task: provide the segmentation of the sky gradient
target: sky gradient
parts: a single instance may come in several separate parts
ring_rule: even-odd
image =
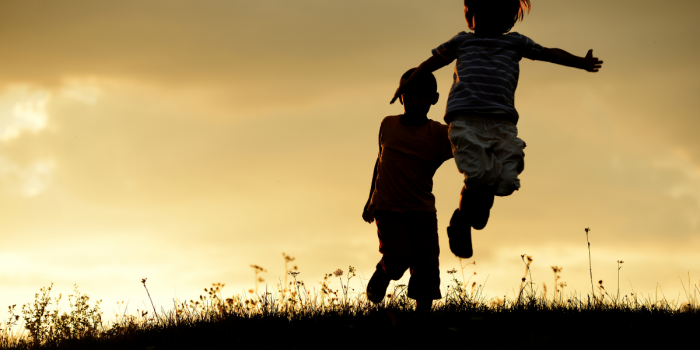
[[[307,286],[313,286],[329,272],[352,265],[368,279],[380,257],[375,226],[362,222],[361,211],[367,197],[377,150],[377,134],[382,117],[402,113],[400,104],[388,104],[403,72],[428,58],[432,49],[466,28],[461,1],[361,0],[350,2],[310,0],[228,1],[29,1],[0,1],[0,289],[0,306],[30,302],[39,288],[54,282],[57,293],[70,294],[73,283],[94,299],[103,299],[107,317],[122,299],[141,309],[147,297],[139,280],[146,277],[155,303],[169,307],[173,298],[196,299],[213,281],[226,283],[224,294],[241,293],[253,286],[252,263],[268,269],[263,275],[272,289],[284,277],[282,251],[293,256]],[[516,99],[520,136],[527,144],[521,191],[496,201],[488,227],[474,233],[475,264],[464,270],[493,297],[514,294],[524,270],[520,254],[533,255],[533,281],[547,284],[551,298],[554,265],[562,267],[566,292],[590,290],[585,228],[590,227],[593,274],[610,292],[617,288],[617,259],[626,261],[620,271],[620,292],[656,293],[658,285],[669,299],[684,295],[679,276],[698,285],[700,274],[700,121],[694,102],[700,92],[698,1],[641,2],[624,0],[587,2],[534,0],[532,12],[513,28],[542,45],[584,55],[589,48],[606,63],[598,74],[523,59]],[[463,178],[450,160],[439,169],[434,179],[440,232],[442,282],[448,283],[446,271],[459,265],[450,252],[445,227],[457,203]],[[452,65],[436,72],[441,99],[428,116],[441,122],[452,79]]]

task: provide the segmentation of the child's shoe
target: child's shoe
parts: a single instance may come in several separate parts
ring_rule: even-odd
[[[377,266],[376,270],[370,279],[368,283],[366,292],[368,298],[372,303],[376,304],[381,302],[386,294],[387,289],[391,280],[384,271],[381,266]]]
[[[466,217],[460,211],[460,209],[456,209],[450,221],[450,226],[447,227],[447,231],[448,235],[450,248],[453,254],[461,258],[471,258],[473,255],[473,251],[471,235],[471,226]]]

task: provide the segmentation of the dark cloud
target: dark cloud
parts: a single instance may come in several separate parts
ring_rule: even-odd
[[[29,80],[49,83],[66,75],[106,75],[182,83],[212,80],[228,84],[232,81],[311,79],[327,77],[334,79],[350,78],[358,67],[346,64],[349,59],[377,59],[377,53],[386,53],[411,40],[410,33],[415,31],[415,21],[428,24],[429,18],[421,18],[420,11],[435,7],[419,2],[387,2],[249,1],[203,1],[196,3],[173,1],[127,1],[116,3],[85,1],[60,2],[20,2],[2,3],[0,38],[4,44],[0,52],[14,69],[2,71],[2,81]]]
[[[0,71],[0,84],[21,82],[56,86],[66,77],[96,76],[147,81],[167,86],[178,85],[222,93],[229,109],[251,110],[259,106],[261,98],[266,97],[279,106],[309,103],[347,87],[381,83],[393,84],[399,74],[428,56],[429,50],[465,27],[461,17],[461,3],[412,1],[214,1],[134,1],[106,2],[72,1],[56,2],[32,1],[0,3],[0,54],[3,58],[3,67]],[[697,1],[674,1],[645,7],[634,1],[592,1],[583,6],[557,1],[536,1],[531,14],[514,28],[547,46],[560,47],[581,55],[590,47],[605,60],[605,69],[589,84],[614,86],[618,90],[614,95],[622,121],[639,124],[688,149],[696,160],[700,158],[700,143],[693,133],[697,126],[692,100],[699,90],[700,71],[694,67],[699,48],[693,44],[699,33],[693,17],[700,9]],[[583,73],[546,64],[524,62],[522,76],[547,85],[582,79]],[[449,84],[448,78],[439,81],[444,90]]]

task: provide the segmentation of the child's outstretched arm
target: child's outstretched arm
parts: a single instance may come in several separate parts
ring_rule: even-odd
[[[396,91],[395,94],[390,103],[392,104],[403,94],[407,91],[409,91],[413,84],[414,78],[423,74],[429,74],[447,65],[452,62],[438,56],[432,56],[426,60],[418,66],[411,76],[406,80],[402,80],[400,85]]]
[[[543,48],[539,56],[535,57],[532,57],[532,59],[549,62],[562,65],[586,70],[590,72],[598,72],[604,62],[593,56],[592,49],[590,49],[585,57],[581,57],[573,55],[563,50],[554,48]]]

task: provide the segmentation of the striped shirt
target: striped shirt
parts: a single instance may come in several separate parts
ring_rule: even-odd
[[[497,113],[507,115],[516,125],[519,117],[514,105],[514,94],[517,87],[519,74],[519,62],[523,57],[534,58],[540,54],[542,47],[529,38],[516,32],[506,34],[493,38],[484,38],[478,37],[473,33],[461,32],[432,51],[433,56],[438,56],[451,62],[456,59],[454,78],[447,104],[445,120],[449,123],[450,117],[457,114],[474,113]]]

